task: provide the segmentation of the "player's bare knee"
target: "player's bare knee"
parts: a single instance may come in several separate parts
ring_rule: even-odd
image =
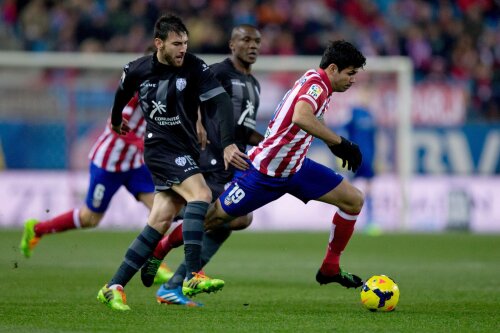
[[[95,217],[92,217],[86,224],[82,224],[82,226],[89,228],[92,228],[97,227],[100,222],[100,219]]]
[[[165,231],[169,228],[177,213],[176,209],[172,206],[164,205],[166,206],[161,206],[155,207],[151,212],[148,219],[148,225],[155,229],[159,231],[164,229]]]
[[[169,212],[165,212],[156,218],[155,218],[153,222],[157,224],[166,224],[170,225],[177,215],[177,213],[172,211],[167,211]]]
[[[360,213],[364,203],[364,196],[362,192],[355,187],[351,187],[347,194],[343,199],[338,205],[338,208],[347,213],[356,214]]]
[[[209,191],[207,194],[207,195],[202,198],[201,201],[208,202],[208,203],[212,202],[212,195]]]
[[[249,227],[251,224],[253,220],[253,215],[254,214],[250,213],[245,216],[244,215],[245,224],[246,224],[245,228]]]
[[[222,208],[219,201],[218,199],[209,209],[206,216],[205,221],[205,230],[212,230],[216,229],[229,222],[233,220],[234,218],[226,214]]]
[[[193,200],[187,200],[190,201],[201,201],[210,203],[212,200],[212,195],[211,191],[207,186],[207,188],[196,193],[195,198],[194,196]]]
[[[170,228],[173,218],[167,217],[168,218],[149,219],[148,221],[148,225],[159,232],[163,234]]]
[[[351,206],[350,212],[353,213],[357,213],[361,212],[361,210],[364,204],[364,195],[359,189],[355,188],[354,189],[351,202],[350,204]]]
[[[241,230],[245,229],[249,227],[253,219],[253,217],[250,213],[249,215],[242,216],[235,219],[229,222],[229,226],[231,230]]]
[[[103,215],[101,214],[95,213],[87,209],[81,209],[78,215],[79,220],[81,228],[93,228],[97,226],[99,226],[98,225],[102,219]]]
[[[80,218],[80,224],[82,228],[92,228],[96,227],[99,223],[100,221],[90,216],[85,216],[84,218]]]

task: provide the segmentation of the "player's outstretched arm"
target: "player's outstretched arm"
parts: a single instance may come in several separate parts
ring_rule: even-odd
[[[312,135],[324,141],[335,156],[340,157],[343,161],[343,167],[347,166],[348,170],[356,172],[362,160],[362,156],[358,146],[346,139],[336,134],[314,115],[312,106],[308,103],[300,100],[295,107],[292,121],[303,130]]]
[[[333,145],[341,143],[341,138],[335,133],[331,130],[322,122],[315,117],[313,107],[309,103],[302,101],[298,101],[295,107],[292,119],[292,122],[298,126],[303,130],[317,138],[321,139],[328,145]]]

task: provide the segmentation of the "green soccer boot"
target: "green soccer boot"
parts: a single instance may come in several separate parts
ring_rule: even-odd
[[[187,296],[194,296],[202,292],[207,293],[215,292],[220,290],[224,287],[225,283],[223,280],[217,279],[212,279],[200,273],[194,273],[193,277],[189,280],[183,282],[183,286],[182,291]]]
[[[154,284],[162,284],[168,282],[170,279],[174,274],[170,269],[165,263],[162,263],[158,269],[154,279]]]
[[[29,219],[25,221],[23,233],[20,245],[21,252],[26,258],[30,258],[32,254],[33,249],[39,242],[40,238],[35,235],[34,227],[39,221],[35,219]]]
[[[108,285],[104,285],[104,287],[99,290],[97,297],[98,300],[109,307],[114,310],[121,311],[126,311],[131,309],[126,303],[126,296],[124,290],[122,286],[117,286],[114,288],[109,288]]]

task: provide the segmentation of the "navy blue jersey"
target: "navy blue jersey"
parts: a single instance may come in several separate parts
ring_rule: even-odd
[[[354,107],[352,110],[352,117],[350,121],[346,126],[346,131],[347,129],[349,139],[359,145],[363,158],[361,166],[355,175],[355,177],[364,177],[369,178],[373,177],[374,173],[375,145],[376,125],[374,117],[368,110],[362,107]]]
[[[221,62],[211,65],[210,67],[215,76],[220,82],[228,94],[230,95],[233,107],[235,135],[235,143],[242,152],[245,152],[248,141],[250,136],[256,128],[256,116],[260,101],[260,85],[256,78],[251,74],[247,75],[237,70],[234,66],[231,60],[228,58]],[[208,140],[211,142],[201,154],[200,159],[200,166],[204,172],[220,170],[224,170],[223,152],[223,148],[220,141],[220,130],[218,122],[215,116],[215,107],[206,105],[201,107],[203,124],[207,132]]]
[[[194,55],[186,53],[183,64],[180,68],[160,63],[157,59],[156,54],[144,56],[125,65],[120,84],[115,99],[112,117],[113,125],[118,123],[116,115],[122,99],[130,99],[137,90],[139,94],[139,103],[147,123],[145,137],[145,146],[159,143],[166,146],[169,151],[189,153],[193,156],[198,156],[199,152],[195,123],[197,119],[197,113],[200,103],[210,99],[224,92],[224,90],[207,65],[200,59]]]

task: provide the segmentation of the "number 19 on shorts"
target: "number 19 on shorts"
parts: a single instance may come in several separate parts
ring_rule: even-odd
[[[226,205],[230,205],[231,203],[235,203],[235,204],[241,201],[245,196],[245,192],[239,187],[237,183],[235,183],[233,189],[229,192],[224,201],[225,206]]]

